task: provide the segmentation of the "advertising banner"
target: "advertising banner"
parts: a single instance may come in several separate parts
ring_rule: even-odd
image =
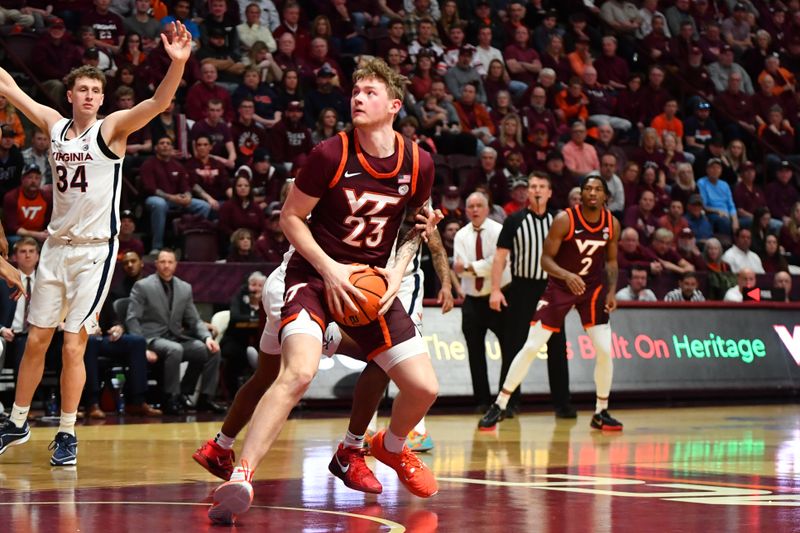
[[[612,315],[614,378],[613,391],[716,391],[778,389],[795,390],[800,388],[800,323],[797,312],[791,310],[728,307],[719,309],[665,308],[621,308]],[[440,396],[472,396],[472,390],[467,350],[461,328],[461,315],[459,307],[443,316],[438,308],[425,308],[423,333],[440,385]],[[594,348],[582,328],[577,314],[573,311],[567,316],[566,327],[571,391],[579,393],[593,393]],[[317,399],[349,397],[363,363],[339,356],[322,361],[320,372],[305,397]],[[546,364],[546,353],[540,352],[522,385],[522,393],[549,394]],[[493,393],[497,391],[502,351],[496,338],[490,331],[486,338],[489,378]]]

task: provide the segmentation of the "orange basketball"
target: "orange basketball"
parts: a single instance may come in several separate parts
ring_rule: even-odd
[[[359,309],[356,313],[346,307],[343,310],[343,315],[337,315],[333,310],[331,313],[334,320],[338,323],[347,326],[355,327],[364,326],[372,322],[377,318],[380,307],[379,302],[387,290],[387,284],[385,278],[372,268],[368,268],[367,270],[354,273],[350,276],[350,282],[363,293],[366,298],[365,303],[354,298],[352,300]]]

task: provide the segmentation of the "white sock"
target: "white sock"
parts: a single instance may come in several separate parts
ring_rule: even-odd
[[[505,410],[510,399],[511,395],[503,391],[501,391],[498,395],[495,403],[499,406],[501,410]]]
[[[226,450],[230,450],[232,448],[235,441],[235,437],[229,437],[220,430],[215,438],[215,442],[222,448]]]
[[[77,417],[77,411],[70,413],[65,412],[61,410],[60,420],[60,424],[57,432],[62,432],[67,433],[70,435],[75,436],[75,432],[74,428]]]
[[[354,434],[348,430],[346,433],[343,443],[344,447],[347,448],[361,449],[363,447],[365,435],[358,435]]]
[[[529,329],[529,333],[525,344],[515,356],[511,364],[507,375],[502,387],[504,391],[515,391],[519,386],[527,374],[530,366],[540,349],[549,339],[553,332],[542,327],[541,321],[537,323]],[[498,406],[500,397],[498,394]]]
[[[250,469],[244,465],[240,464],[240,465],[235,467],[229,481],[250,481],[252,475]]]
[[[423,417],[417,424],[412,431],[416,431],[418,433],[423,435],[427,433],[426,428],[425,418]]]
[[[373,415],[368,425],[367,430],[369,432],[373,433],[377,432],[378,424],[378,420],[377,409],[376,411]]]
[[[402,451],[406,441],[406,435],[400,436],[395,435],[391,430],[392,429],[387,429],[384,438],[384,447],[388,452],[393,453],[399,453]]]
[[[598,414],[603,410],[604,410],[608,408],[608,397],[602,398],[599,396],[597,396],[596,403],[596,409],[595,413]]]
[[[30,405],[25,407],[21,407],[14,403],[11,412],[10,419],[14,424],[18,428],[22,428],[26,422],[30,408]]]
[[[610,327],[607,323],[589,328],[587,333],[592,341],[596,353],[595,362],[594,377],[596,388],[596,395],[600,398],[605,398],[607,408],[607,400],[609,396],[613,378],[613,362],[611,356],[611,348],[612,340]]]

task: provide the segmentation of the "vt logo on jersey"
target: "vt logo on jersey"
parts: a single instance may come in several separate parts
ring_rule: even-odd
[[[28,220],[34,220],[39,212],[45,208],[42,206],[21,206],[21,208],[24,218]]]
[[[352,215],[344,219],[344,223],[355,228],[343,240],[346,244],[360,249],[364,245],[371,248],[379,246],[383,240],[384,228],[388,221],[389,217],[376,216],[388,206],[397,205],[403,199],[400,197],[367,191],[359,196],[354,189],[343,189]]]
[[[587,240],[575,239],[576,244],[580,253],[589,256],[593,255],[599,248],[606,246],[607,242],[605,241],[591,240]]]

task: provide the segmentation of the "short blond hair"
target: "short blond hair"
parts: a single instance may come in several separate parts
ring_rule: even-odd
[[[66,78],[65,83],[67,89],[72,90],[74,87],[75,83],[78,78],[87,78],[100,81],[102,89],[105,90],[107,80],[105,75],[99,68],[88,65],[84,65],[71,71]]]
[[[405,87],[408,83],[408,79],[404,76],[393,71],[384,60],[380,58],[374,58],[362,63],[359,67],[353,74],[353,84],[366,79],[376,79],[382,82],[386,87],[388,96],[393,99],[398,99],[402,102],[404,98]]]

